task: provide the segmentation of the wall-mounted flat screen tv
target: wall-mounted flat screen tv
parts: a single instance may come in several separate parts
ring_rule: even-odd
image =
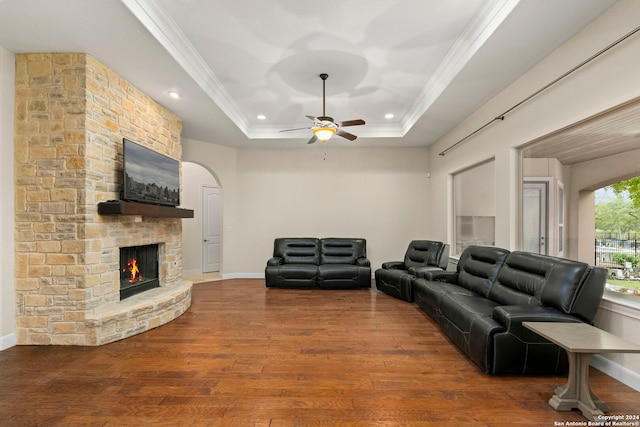
[[[180,202],[179,167],[179,161],[164,155],[124,138],[123,147],[124,178],[122,200],[170,206],[178,206]]]

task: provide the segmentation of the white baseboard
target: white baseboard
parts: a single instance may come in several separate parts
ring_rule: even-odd
[[[640,392],[640,374],[633,371],[598,354],[592,356],[590,363],[593,367],[610,376],[628,386]]]
[[[264,273],[228,273],[222,275],[222,280],[229,279],[264,279]],[[372,273],[371,278],[371,280],[375,280],[375,277]]]
[[[266,274],[262,273],[229,273],[227,274],[222,274],[222,279],[264,279]],[[372,272],[372,277],[371,275],[372,280],[375,280],[375,276]],[[185,274],[184,271],[183,274]]]
[[[226,274],[222,274],[222,279],[264,279],[265,277],[264,273],[230,273]]]
[[[13,333],[0,337],[0,351],[2,351],[17,345],[17,336],[14,334],[16,333]]]

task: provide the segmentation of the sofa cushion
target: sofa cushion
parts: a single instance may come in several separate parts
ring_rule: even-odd
[[[466,332],[470,332],[473,324],[478,317],[491,317],[494,309],[499,304],[489,299],[476,295],[467,295],[459,293],[448,293],[442,299],[440,306],[440,310],[443,316],[447,318],[461,330]]]
[[[415,268],[429,266],[433,266],[442,268],[446,268],[448,260],[449,246],[441,242],[425,240],[414,240],[410,242],[404,258],[404,265],[405,269]]]
[[[474,246],[469,246],[464,251],[459,260],[457,268],[458,274],[458,284],[482,296],[487,297],[491,287],[495,280],[509,252],[508,250],[494,247]]]
[[[467,295],[475,295],[475,293],[458,285],[450,283],[435,281],[431,281],[423,278],[413,279],[413,288],[414,296],[418,304],[426,311],[433,316],[437,316],[435,320],[442,315],[440,309],[440,305],[444,296],[449,293],[459,293]]]
[[[571,309],[579,288],[589,270],[589,266],[585,263],[538,254],[517,251],[509,254],[491,290],[489,297],[503,305],[543,305],[557,309],[564,313],[571,313]]]
[[[274,242],[274,257],[281,257],[285,264],[313,264],[318,265],[320,260],[319,251],[319,239],[315,238],[277,238]]]
[[[266,273],[267,287],[285,287],[300,288],[317,287],[317,272],[318,266],[314,264],[294,264],[283,264],[273,267],[267,267]]]
[[[351,264],[355,265],[358,258],[366,258],[366,239],[328,238],[320,239],[320,264]]]
[[[284,264],[279,266],[278,271],[278,276],[285,279],[295,278],[306,279],[311,279],[316,277],[318,273],[317,272],[318,266],[314,264],[298,264],[294,263],[292,264]]]
[[[490,291],[489,298],[504,305],[541,305],[540,298],[543,288],[547,281],[547,275],[555,264],[557,263],[557,259],[548,256],[531,253],[517,252],[512,252],[506,259],[504,264],[495,282]]]
[[[573,306],[578,295],[579,289],[584,280],[588,275],[591,269],[589,265],[581,262],[563,259],[559,259],[557,264],[551,270],[547,276],[547,282],[542,290],[540,298],[542,303],[546,306],[553,307],[565,313],[574,313]]]

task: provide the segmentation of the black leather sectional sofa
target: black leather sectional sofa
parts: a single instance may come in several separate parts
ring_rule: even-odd
[[[428,271],[412,281],[416,304],[438,323],[442,331],[476,364],[487,374],[565,374],[568,368],[568,360],[564,350],[522,326],[523,321],[576,322],[592,322],[601,301],[606,282],[607,273],[605,269],[590,266],[585,263],[526,252],[514,252],[494,247],[470,246],[462,253],[455,271]]]
[[[371,271],[370,262],[366,256],[366,240],[361,238],[277,238],[274,242],[273,257],[268,260],[265,270],[266,286],[280,288],[326,288],[330,289],[351,288],[371,288]]]

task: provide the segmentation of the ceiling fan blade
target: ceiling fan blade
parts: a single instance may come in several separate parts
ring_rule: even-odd
[[[308,144],[312,144],[319,140],[318,139],[316,135],[314,134],[307,143]]]
[[[304,116],[310,119],[310,120],[315,121],[316,119],[316,117],[308,115]]]
[[[357,137],[357,136],[350,133],[344,131],[340,129],[339,128],[336,132],[336,134],[351,141],[355,140]]]
[[[310,127],[305,127],[301,128],[297,128],[281,130],[278,132],[286,132],[299,130],[310,129]]]
[[[350,120],[341,122],[340,125],[342,127],[349,126],[364,125],[365,123],[365,121],[361,119],[358,119],[354,120]]]

